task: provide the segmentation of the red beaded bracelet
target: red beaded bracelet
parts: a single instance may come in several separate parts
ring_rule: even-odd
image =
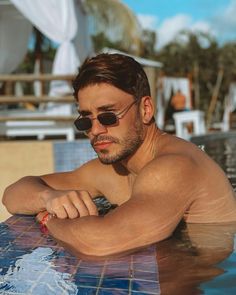
[[[53,215],[47,212],[43,217],[41,221],[40,222],[40,229],[42,233],[48,233],[48,230],[46,225],[49,220],[53,217]]]

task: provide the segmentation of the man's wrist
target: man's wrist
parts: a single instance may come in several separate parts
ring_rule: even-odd
[[[42,217],[40,221],[39,219],[40,227],[41,232],[46,233],[48,233],[48,230],[47,225],[48,221],[52,219],[54,217],[56,217],[54,215],[48,212],[45,212],[45,213]]]

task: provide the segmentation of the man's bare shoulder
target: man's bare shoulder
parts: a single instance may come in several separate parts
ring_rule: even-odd
[[[148,192],[152,193],[169,194],[173,193],[177,191],[188,192],[187,188],[189,185],[194,186],[193,184],[198,178],[200,174],[199,166],[194,159],[187,155],[170,153],[166,153],[156,157],[145,166],[140,172],[135,181],[133,195],[142,193],[144,194]]]

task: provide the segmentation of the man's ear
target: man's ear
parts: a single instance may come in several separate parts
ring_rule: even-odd
[[[149,96],[145,96],[143,97],[142,97],[140,105],[142,118],[144,124],[149,124],[151,121],[154,115],[154,106],[152,98]]]

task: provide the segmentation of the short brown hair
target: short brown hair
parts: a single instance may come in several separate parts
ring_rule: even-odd
[[[106,54],[104,53],[88,59],[84,62],[79,70],[79,72],[73,83],[74,93],[76,100],[79,90],[89,85],[101,83],[107,83],[112,85],[134,96],[134,99],[138,100],[145,96],[150,96],[150,86],[146,75],[143,69],[140,64],[131,57],[125,55],[119,54]]]

